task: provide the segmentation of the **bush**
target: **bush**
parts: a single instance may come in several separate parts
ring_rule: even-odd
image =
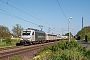
[[[7,43],[5,44],[9,44],[10,45],[12,40],[10,39],[12,38],[7,37],[3,40]]]
[[[53,54],[53,53],[48,56],[47,55],[47,59],[52,60],[87,60],[87,58],[83,55],[81,55],[83,54],[74,50],[66,50],[68,49],[60,51],[57,53]]]
[[[45,47],[45,48],[39,51],[39,53],[44,52],[49,50],[50,53],[48,55],[44,56],[41,57],[40,60],[89,60],[90,54],[90,49],[86,48],[88,47],[83,47],[80,45],[75,41],[69,41],[71,42],[67,41],[61,41],[53,45]],[[41,53],[41,55],[42,55],[42,54]]]

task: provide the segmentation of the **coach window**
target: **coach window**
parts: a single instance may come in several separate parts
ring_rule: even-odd
[[[34,35],[34,32],[31,34]]]

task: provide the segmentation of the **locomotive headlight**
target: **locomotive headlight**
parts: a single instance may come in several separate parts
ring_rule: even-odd
[[[31,38],[31,37],[27,39],[28,40],[32,39]]]
[[[22,38],[19,40],[24,40]]]
[[[30,38],[26,39],[29,40],[30,40]]]

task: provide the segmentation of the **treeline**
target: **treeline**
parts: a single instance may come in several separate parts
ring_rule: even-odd
[[[89,37],[88,38],[89,41],[90,39],[90,26],[87,26],[85,27],[79,31],[77,32],[76,36],[80,36],[80,39],[85,39],[85,36]]]
[[[7,37],[10,37],[10,32],[8,28],[8,27],[0,25],[0,39]]]
[[[6,37],[12,37],[13,36],[13,37],[19,37],[21,35],[21,30],[24,29],[21,27],[21,25],[17,24],[15,26],[12,27],[12,30],[10,31],[8,27],[2,25],[0,25],[0,39],[6,38]],[[12,32],[12,33],[11,33]]]

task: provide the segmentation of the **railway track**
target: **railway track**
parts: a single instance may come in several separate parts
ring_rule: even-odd
[[[34,53],[35,55],[37,51],[46,46],[52,44],[56,43],[55,42],[52,42],[48,43],[40,44],[28,46],[20,46],[8,48],[2,49],[0,49],[0,60],[10,60],[13,56],[18,55],[22,56],[23,57],[19,59],[22,60],[24,59],[25,60],[24,56],[25,57],[29,57],[34,55]]]
[[[21,47],[24,47],[22,46],[14,46],[12,47],[0,48],[0,52],[9,51],[10,50],[17,49]]]

